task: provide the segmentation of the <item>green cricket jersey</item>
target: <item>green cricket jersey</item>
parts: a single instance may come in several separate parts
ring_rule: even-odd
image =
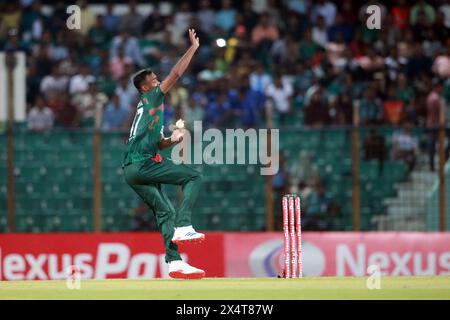
[[[128,149],[124,157],[123,166],[136,162],[151,158],[158,152],[158,143],[159,143],[163,134],[164,120],[164,107],[163,103],[165,95],[164,95],[159,86],[149,92],[141,94],[140,100],[137,106],[137,110],[132,125],[128,142]]]

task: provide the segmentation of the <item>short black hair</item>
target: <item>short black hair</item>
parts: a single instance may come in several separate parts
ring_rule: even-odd
[[[146,78],[147,75],[151,75],[153,73],[152,70],[147,68],[148,69],[143,69],[137,72],[133,77],[133,83],[137,90],[141,93],[141,86],[144,82]]]

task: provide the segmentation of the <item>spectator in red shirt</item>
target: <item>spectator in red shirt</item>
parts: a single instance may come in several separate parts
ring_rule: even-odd
[[[395,89],[395,88],[391,86],[388,90],[388,96],[385,102],[384,103],[384,112],[386,119],[388,123],[394,125],[398,125],[402,120],[404,116],[404,103],[403,101],[396,98]]]
[[[70,102],[69,96],[66,91],[62,91],[64,92],[53,93],[49,95],[47,105],[53,112],[55,119],[55,127],[72,128],[77,126],[78,120],[77,109]]]

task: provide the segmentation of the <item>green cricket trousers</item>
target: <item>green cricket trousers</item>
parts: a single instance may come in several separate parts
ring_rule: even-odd
[[[199,192],[202,178],[201,174],[192,168],[183,164],[174,164],[170,159],[164,158],[160,163],[150,159],[130,164],[124,167],[124,173],[126,181],[130,186],[142,199],[154,213],[157,222],[158,228],[164,239],[164,243],[166,250],[166,255],[165,260],[168,262],[181,259],[178,250],[178,246],[171,241],[174,231],[174,227],[181,227],[191,225],[191,219],[192,209]],[[179,209],[175,210],[173,206],[161,188],[161,184],[181,185],[183,190],[183,198]]]

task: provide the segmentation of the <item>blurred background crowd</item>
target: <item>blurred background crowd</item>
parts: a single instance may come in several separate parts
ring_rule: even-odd
[[[129,80],[131,75],[140,68],[150,67],[162,78],[188,46],[187,27],[195,28],[201,40],[201,48],[186,76],[165,102],[169,105],[167,121],[171,121],[173,114],[181,115],[189,121],[202,120],[212,126],[259,126],[264,124],[265,110],[269,104],[280,116],[280,124],[294,113],[304,113],[306,126],[352,125],[353,105],[358,104],[361,124],[386,124],[397,125],[405,121],[424,126],[434,124],[433,109],[439,96],[449,97],[449,84],[444,82],[450,75],[449,52],[450,3],[446,0],[426,1],[398,0],[383,4],[377,1],[343,1],[339,3],[324,0],[314,1],[305,0],[185,1],[173,4],[163,11],[156,1],[149,15],[141,14],[138,1],[129,1],[127,13],[116,16],[113,3],[106,3],[106,14],[95,14],[86,1],[77,2],[81,9],[81,30],[69,30],[66,26],[66,3],[55,4],[51,15],[44,14],[40,1],[3,1],[0,12],[0,50],[26,51],[28,70],[27,99],[31,129],[46,129],[51,126],[80,127],[92,126],[96,108],[103,111],[102,126],[106,129],[127,128],[138,98]],[[366,7],[372,4],[380,6],[382,15],[381,30],[369,30],[366,25]]]
[[[201,120],[204,127],[266,127],[269,111],[278,118],[277,126],[318,127],[351,126],[354,122],[354,111],[357,107],[360,125],[383,126],[404,126],[405,130],[393,137],[404,150],[394,150],[412,169],[415,163],[409,152],[417,147],[417,142],[409,138],[409,126],[438,127],[440,108],[450,97],[450,0],[339,1],[317,0],[253,0],[231,1],[190,0],[171,3],[152,1],[152,10],[143,14],[138,1],[129,1],[126,12],[117,15],[114,2],[104,2],[105,12],[97,15],[87,1],[77,2],[81,9],[81,30],[69,30],[66,26],[68,3],[51,4],[51,14],[42,10],[44,3],[36,0],[0,1],[0,51],[25,51],[27,58],[27,87],[28,129],[33,130],[47,130],[53,128],[92,128],[96,123],[105,130],[129,129],[139,96],[130,80],[133,73],[144,67],[150,67],[162,80],[189,45],[186,29],[195,28],[200,39],[201,46],[187,73],[166,97],[166,126],[179,118],[185,119],[189,129],[194,121]],[[313,210],[336,210],[326,195],[323,183],[316,183],[311,201]],[[381,30],[368,29],[366,7],[377,4],[381,10]],[[368,148],[369,158],[384,158],[384,145],[373,131],[373,140],[368,140],[363,144],[377,148]],[[274,188],[282,190],[288,176],[283,168],[274,180]],[[303,121],[293,122],[288,120],[299,115]]]

